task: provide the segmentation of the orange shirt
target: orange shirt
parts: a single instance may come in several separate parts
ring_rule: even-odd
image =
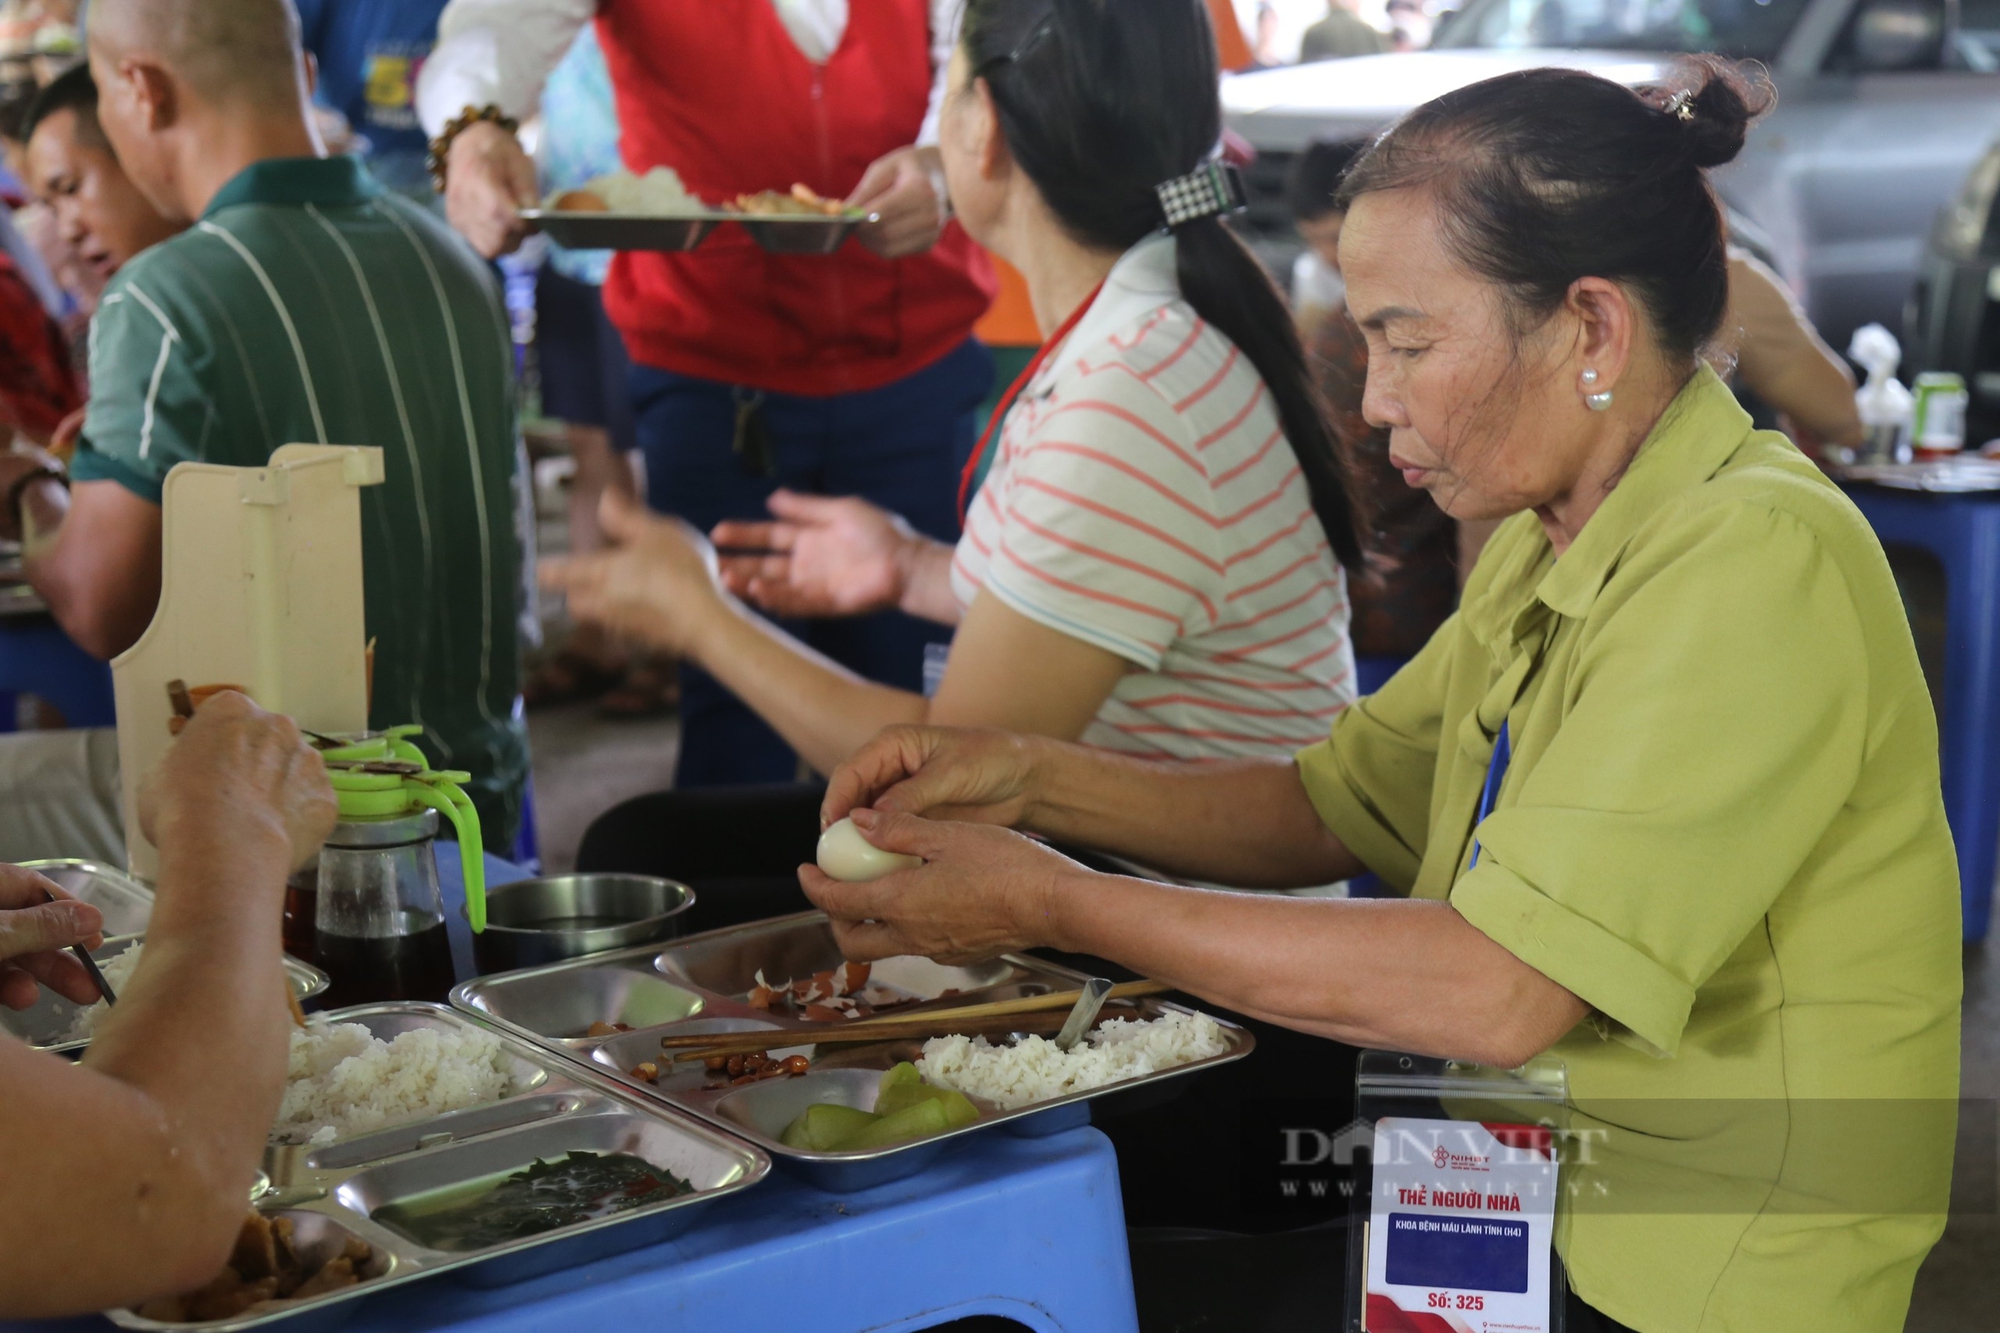
[[[1221,67],[1226,71],[1244,70],[1254,62],[1250,46],[1229,0],[1207,0],[1215,30]]]

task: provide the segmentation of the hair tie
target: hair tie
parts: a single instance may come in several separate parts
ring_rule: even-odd
[[[1684,123],[1691,122],[1695,117],[1692,92],[1683,88],[1671,96],[1662,108],[1665,113],[1675,116]]]
[[[1247,196],[1240,174],[1232,164],[1210,161],[1189,174],[1160,183],[1155,189],[1167,227],[1172,229],[1200,219],[1242,211],[1247,208]]]

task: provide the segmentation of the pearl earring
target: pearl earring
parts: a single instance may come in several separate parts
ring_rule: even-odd
[[[1590,410],[1600,412],[1608,409],[1613,403],[1613,391],[1607,390],[1586,393],[1585,400],[1587,406]],[[1586,368],[1581,375],[1582,384],[1587,391],[1599,381],[1599,372],[1594,368]]]

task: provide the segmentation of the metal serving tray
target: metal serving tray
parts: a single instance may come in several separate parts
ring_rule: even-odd
[[[264,1166],[271,1185],[254,1205],[268,1215],[291,1217],[304,1247],[335,1247],[351,1235],[374,1248],[371,1277],[359,1284],[275,1309],[204,1323],[161,1323],[122,1309],[106,1312],[115,1324],[130,1329],[229,1333],[293,1319],[290,1330],[332,1326],[351,1313],[352,1301],[448,1270],[470,1285],[498,1287],[669,1239],[694,1223],[694,1207],[746,1188],[768,1173],[771,1160],[761,1151],[566,1063],[503,1031],[499,1036],[516,1065],[516,1093],[496,1103],[412,1122],[320,1146],[269,1148]],[[622,1153],[642,1158],[690,1182],[696,1192],[623,1213],[486,1248],[459,1252],[431,1249],[370,1218],[386,1204],[445,1188],[499,1177],[572,1150]],[[385,1040],[417,1026],[495,1029],[441,1005],[387,1002],[332,1011],[315,1021],[360,1023]]]
[[[658,1042],[666,1034],[771,1032],[770,1054],[812,1053],[815,1034],[837,1026],[752,1008],[745,999],[758,969],[773,983],[835,968],[843,959],[823,913],[812,912],[716,931],[671,944],[604,954],[466,982],[452,991],[452,1003],[617,1081],[640,1095],[678,1107],[746,1139],[815,1186],[838,1192],[863,1189],[924,1170],[955,1137],[997,1125],[1019,1134],[1047,1134],[1089,1122],[1089,1101],[1107,1093],[1121,1093],[1241,1058],[1255,1047],[1252,1034],[1225,1021],[1230,1048],[1221,1055],[1140,1078],[1006,1111],[974,1099],[984,1114],[972,1125],[911,1143],[862,1152],[814,1153],[783,1145],[778,1138],[790,1121],[816,1101],[872,1109],[882,1074],[896,1063],[917,1058],[921,1041],[833,1047],[806,1075],[712,1090],[698,1061],[667,1068]],[[894,1010],[897,1015],[1078,988],[1084,975],[1032,957],[1007,955],[968,967],[949,967],[918,958],[884,960],[873,966],[871,980],[919,997],[923,1002]],[[595,1039],[586,1035],[590,1023],[628,1023],[635,1031]],[[1154,997],[1136,1002],[1143,1018],[1185,1009]],[[650,1085],[626,1072],[648,1060],[662,1066],[659,1083]]]
[[[779,214],[736,214],[734,218],[762,248],[771,253],[789,255],[830,255],[836,252],[859,227],[879,218],[878,214],[845,214],[830,216]]]
[[[32,615],[46,613],[46,606],[27,581],[19,544],[11,542],[0,542],[0,617]]]
[[[143,934],[149,924],[154,902],[153,891],[121,870],[85,859],[55,859],[24,862],[24,868],[38,872],[76,899],[97,907],[104,917],[103,931],[107,937]]]
[[[81,1011],[79,1006],[43,988],[32,1008],[17,1012],[0,1010],[0,1025],[36,1049],[60,1053],[79,1051],[91,1044],[88,1037],[70,1039],[65,1036]],[[283,960],[288,980],[302,1004],[325,992],[331,986],[329,976],[319,969],[286,954]],[[144,941],[143,933],[108,938],[92,955],[101,965]]]
[[[686,252],[697,247],[726,215],[712,211],[672,216],[601,211],[573,211],[535,208],[521,210],[520,218],[568,249]]]
[[[880,215],[745,214],[725,209],[670,215],[537,209],[523,209],[519,217],[561,245],[574,249],[680,252],[695,250],[720,223],[738,223],[767,251],[780,254],[833,254],[858,227]]]

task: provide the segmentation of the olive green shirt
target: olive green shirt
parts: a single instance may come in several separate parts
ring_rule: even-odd
[[[1386,686],[1339,717],[1328,740],[1297,757],[1305,785],[1324,822],[1382,878],[1422,899],[1447,899],[1475,927],[1589,1004],[1592,1015],[1550,1050],[1567,1068],[1573,1130],[1556,1236],[1574,1287],[1589,1304],[1644,1333],[1902,1330],[1914,1272],[1944,1225],[1956,1113],[1961,952],[1956,867],[1940,795],[1937,727],[1897,590],[1879,544],[1854,506],[1780,435],[1760,432],[1706,367],[1674,401],[1622,480],[1559,559],[1532,513],[1503,524],[1472,573],[1459,614]],[[1470,869],[1477,803],[1503,719],[1514,753]]]
[[[111,282],[91,328],[91,402],[73,473],[81,480],[111,479],[156,505],[171,467],[187,461],[259,467],[282,445],[292,442],[381,446],[387,481],[361,492],[366,631],[376,642],[371,724],[421,724],[423,748],[439,766],[468,770],[490,847],[508,847],[527,773],[526,731],[512,711],[520,685],[520,617],[524,607],[524,478],[520,472],[511,338],[493,276],[467,246],[426,211],[386,192],[354,158],[265,160],[224,185],[194,227],[132,259]]]

